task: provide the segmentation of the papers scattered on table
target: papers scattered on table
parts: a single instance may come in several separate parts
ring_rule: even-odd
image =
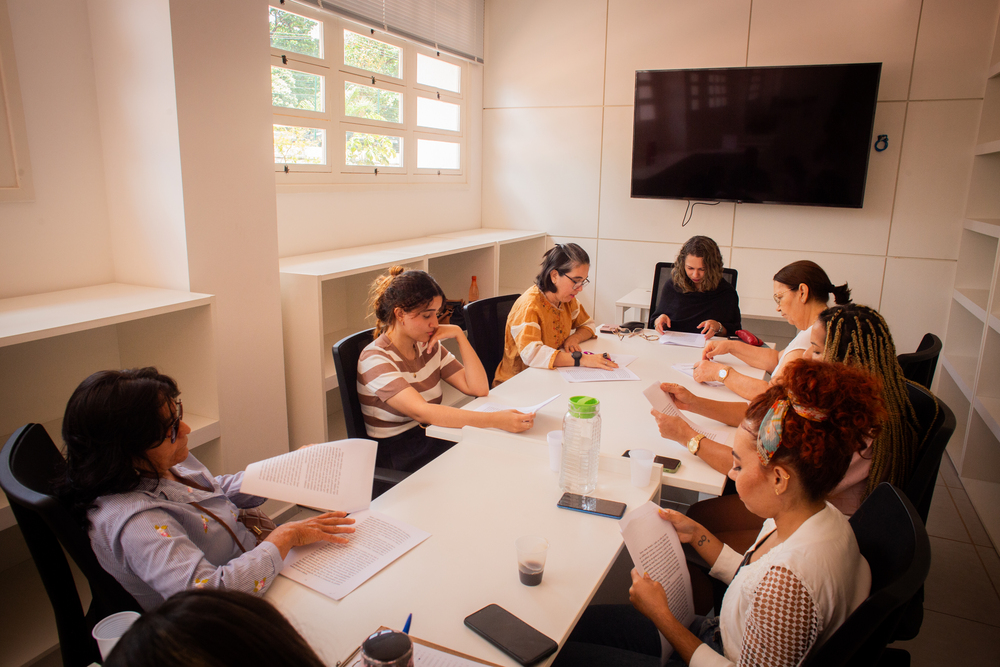
[[[241,492],[327,510],[341,510],[349,513],[369,508],[370,504],[377,446],[375,441],[364,439],[345,439],[301,448],[293,452],[250,464],[247,468],[242,481]]]
[[[629,380],[640,380],[641,378],[628,368],[620,366],[619,368],[608,370],[596,368],[582,367],[563,367],[559,368],[559,372],[567,382],[575,383],[584,382],[620,381]]]
[[[637,359],[639,357],[636,355],[632,355],[613,353],[609,353],[609,357],[616,363],[621,367],[627,366]]]
[[[672,366],[672,368],[693,379],[694,377],[694,371],[695,363],[689,363],[683,364],[679,363]],[[701,383],[707,386],[714,386],[718,387],[725,386],[724,383],[716,381],[708,381],[708,382]]]
[[[322,542],[292,549],[284,560],[284,566],[281,575],[298,582],[336,600],[340,600],[386,566],[428,538],[430,534],[383,514],[368,509],[351,515],[356,519],[354,534],[346,534],[349,540],[348,544],[337,544]]]
[[[557,394],[539,403],[531,406],[511,408],[513,407],[494,403],[485,403],[477,407],[474,411],[485,412],[496,412],[506,410],[514,409],[524,413],[535,413],[548,404],[560,396],[562,394]]]
[[[648,502],[625,515],[619,522],[619,527],[629,553],[638,572],[647,574],[662,586],[667,596],[669,609],[681,624],[688,626],[695,618],[691,583],[686,564],[686,559],[673,524],[661,518],[658,514],[659,507],[656,503]],[[662,655],[669,656],[673,649],[661,636],[661,643],[665,644]]]
[[[661,335],[659,340],[661,344],[666,344],[691,347],[704,348],[706,341],[704,334],[697,333],[675,332],[669,331]]]
[[[683,420],[697,432],[716,442],[725,443],[725,437],[721,435],[704,429],[692,422],[682,411],[678,409],[671,396],[660,389],[660,382],[655,382],[645,389],[643,393],[654,409],[664,414],[679,417]],[[687,443],[681,442],[682,446]]]

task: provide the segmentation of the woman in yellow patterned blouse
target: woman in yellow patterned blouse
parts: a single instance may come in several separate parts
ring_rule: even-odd
[[[580,344],[594,336],[594,324],[577,297],[589,280],[589,256],[578,244],[569,243],[557,245],[545,253],[540,271],[533,285],[515,302],[507,318],[504,355],[495,375],[494,387],[529,367],[553,369],[562,366],[580,366],[610,369],[617,368],[617,364],[599,355],[583,355]]]

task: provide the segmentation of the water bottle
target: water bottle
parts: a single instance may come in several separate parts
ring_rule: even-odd
[[[601,427],[600,402],[595,398],[583,396],[576,396],[569,399],[568,410],[564,416],[562,429],[563,435],[562,459],[559,482],[563,491],[583,495],[593,493],[597,487]]]

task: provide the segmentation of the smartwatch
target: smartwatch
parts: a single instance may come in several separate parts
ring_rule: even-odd
[[[707,436],[699,433],[690,439],[687,443],[687,448],[693,455],[697,456],[700,449],[700,441]]]
[[[571,353],[574,362],[574,366],[578,367],[580,366],[580,362],[582,358],[582,351],[575,351]]]
[[[717,374],[720,382],[724,384],[725,380],[732,369],[727,366],[720,369]]]

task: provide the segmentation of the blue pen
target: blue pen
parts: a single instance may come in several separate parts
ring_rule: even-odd
[[[408,634],[410,627],[412,619],[412,613],[410,613],[405,623],[402,631],[404,634]]]

